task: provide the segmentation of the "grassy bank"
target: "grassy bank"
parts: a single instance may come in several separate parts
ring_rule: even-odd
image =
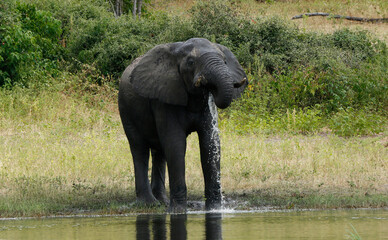
[[[2,155],[0,159],[0,216],[29,216],[72,213],[82,210],[90,210],[102,213],[114,213],[140,211],[160,211],[156,209],[148,210],[134,204],[134,173],[128,144],[121,127],[116,105],[116,90],[106,87],[82,84],[76,76],[68,75],[60,82],[55,83],[49,88],[0,90],[0,151]],[[239,134],[221,119],[222,145],[222,188],[227,199],[235,199],[249,202],[243,207],[253,207],[270,205],[283,208],[386,207],[388,202],[388,166],[387,137],[385,133],[369,137],[355,137],[345,138],[330,134],[297,135]],[[189,136],[186,165],[189,200],[202,200],[203,192],[203,182],[200,164],[198,142],[195,134]]]

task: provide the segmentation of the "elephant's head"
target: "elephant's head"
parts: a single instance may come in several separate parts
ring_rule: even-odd
[[[163,102],[177,105],[186,106],[191,95],[197,95],[209,92],[213,94],[217,107],[222,108],[228,107],[233,99],[240,96],[242,92],[248,83],[246,75],[244,71],[231,51],[227,48],[221,45],[213,43],[205,39],[197,38],[193,38],[185,42],[181,42],[159,45],[149,51],[135,63],[129,77],[134,88],[139,95],[150,98],[158,99]]]

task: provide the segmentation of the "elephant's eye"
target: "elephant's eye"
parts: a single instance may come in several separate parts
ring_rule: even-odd
[[[192,67],[194,64],[194,60],[190,58],[190,59],[187,60],[187,66]]]

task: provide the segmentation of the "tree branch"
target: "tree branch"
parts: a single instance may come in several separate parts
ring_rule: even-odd
[[[309,17],[316,16],[325,16],[338,19],[344,19],[352,21],[369,22],[375,23],[382,22],[388,22],[388,18],[369,18],[353,17],[349,16],[335,15],[327,13],[320,12],[317,12],[313,13],[306,13],[292,17],[292,20],[297,19],[303,18],[305,16]]]
[[[117,17],[117,16],[114,5],[113,4],[111,1],[112,0],[108,0],[109,4],[110,3],[115,17]]]

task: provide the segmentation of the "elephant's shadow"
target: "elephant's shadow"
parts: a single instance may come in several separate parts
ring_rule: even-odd
[[[183,240],[187,239],[187,214],[176,214],[170,215],[170,222],[167,222],[167,215],[165,214],[163,215],[141,215],[137,216],[136,221],[136,240],[147,240],[151,239],[158,240],[162,240],[167,239],[167,227],[169,224],[170,235],[169,239],[174,240]],[[205,215],[205,219],[204,223],[205,227],[204,239],[218,240],[222,239],[222,217],[220,213],[208,213]]]

